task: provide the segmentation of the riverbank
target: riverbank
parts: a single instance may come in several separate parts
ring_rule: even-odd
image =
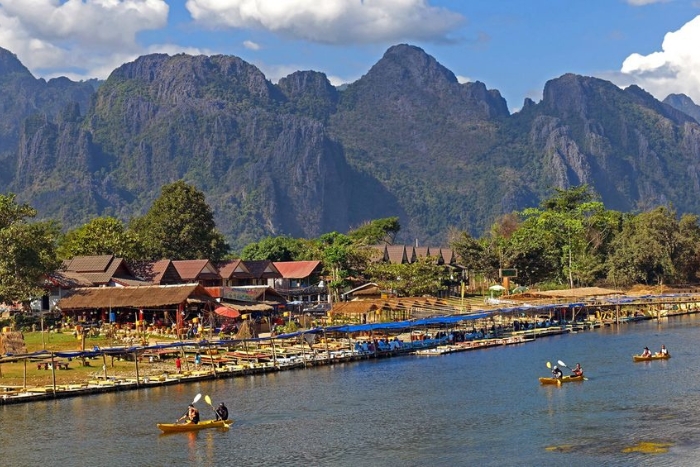
[[[622,311],[618,307],[613,318],[591,308],[594,319],[583,321],[557,321],[550,306],[537,310],[532,307],[511,308],[495,315],[488,311],[469,315],[431,318],[411,322],[411,330],[390,330],[395,323],[381,323],[360,326],[341,326],[303,331],[290,335],[265,339],[221,340],[179,342],[174,340],[160,342],[152,339],[140,346],[111,346],[113,340],[96,336],[81,344],[77,352],[75,337],[69,334],[29,332],[24,335],[28,353],[16,357],[6,356],[0,359],[0,405],[152,387],[297,369],[363,360],[409,355],[431,356],[497,346],[529,343],[548,336],[586,331],[603,326],[615,326],[642,319],[663,319],[667,316],[697,313],[700,308],[694,298],[683,297],[684,301],[693,305],[666,305],[662,317],[659,304],[649,300],[645,305],[657,311],[652,315],[639,313],[639,303]],[[379,330],[372,331],[371,326],[380,326]],[[313,347],[306,337],[313,337]],[[523,320],[526,312],[532,314]],[[397,347],[389,338],[398,342]],[[85,352],[85,348],[95,349]]]
[[[259,374],[374,359],[413,355],[438,355],[493,347],[528,343],[546,337],[593,328],[593,326],[579,327],[564,325],[511,333],[495,337],[454,341],[455,335],[444,332],[414,332],[397,335],[394,344],[374,339],[374,345],[367,346],[368,339],[355,340],[354,344],[350,339],[322,339],[313,350],[291,342],[276,345],[251,343],[235,350],[210,343],[199,364],[194,363],[194,352],[202,348],[194,343],[180,350],[183,356],[179,373],[174,358],[161,360],[159,355],[170,350],[134,352],[138,360],[126,360],[128,354],[118,357],[101,358],[67,360],[63,358],[25,359],[2,364],[3,375],[0,379],[0,405],[30,402],[48,399],[74,397],[117,391],[129,390]]]

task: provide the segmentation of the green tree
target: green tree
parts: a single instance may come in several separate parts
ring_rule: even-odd
[[[29,301],[44,294],[43,279],[58,268],[60,264],[55,253],[55,247],[60,228],[56,223],[51,221],[31,223],[27,221],[36,216],[36,210],[28,205],[20,205],[16,203],[14,194],[0,195],[0,302],[21,302],[28,306]]]
[[[609,278],[617,284],[624,285],[633,283],[656,284],[670,283],[695,279],[697,272],[698,250],[697,241],[700,236],[696,216],[684,216],[680,222],[676,218],[675,210],[659,207],[651,211],[642,213],[635,216],[627,216],[623,223],[622,230],[611,246],[612,250],[609,259]]]
[[[679,274],[679,280],[686,282],[697,282],[700,269],[700,225],[699,216],[692,214],[685,214],[681,218],[678,224],[678,251],[676,259],[676,268]]]
[[[620,218],[619,213],[606,210],[601,202],[593,201],[593,195],[587,186],[583,185],[566,190],[557,189],[552,197],[543,201],[540,208],[526,209],[519,214],[524,220],[507,246],[509,266],[518,268],[531,281],[540,282],[545,280],[560,283],[567,283],[572,288],[578,285],[588,285],[606,276],[605,259],[610,243],[619,228]],[[542,265],[536,265],[538,255],[542,257]],[[557,264],[551,261],[557,257]]]
[[[498,257],[487,241],[475,239],[466,232],[462,232],[451,242],[450,246],[460,258],[460,264],[470,271],[482,274],[486,272],[491,273],[499,268],[499,262]]]
[[[446,272],[444,267],[436,264],[432,258],[426,257],[411,263],[398,264],[386,263],[374,263],[369,265],[366,272],[373,282],[377,283],[380,288],[394,291],[400,296],[421,296],[426,294],[435,295],[440,291],[446,289],[444,277]]]
[[[58,257],[67,259],[77,256],[100,255],[114,255],[121,258],[136,260],[142,258],[142,248],[135,234],[127,229],[121,221],[112,217],[98,217],[84,225],[68,232],[59,239],[58,248]]]
[[[266,237],[258,242],[247,245],[243,250],[240,257],[245,260],[293,261],[299,260],[305,250],[303,241],[286,236],[279,236],[277,237]]]
[[[536,221],[528,220],[508,239],[504,256],[507,267],[515,267],[518,271],[518,282],[529,285],[538,283],[556,281],[561,271],[559,262],[560,250],[556,247],[552,233],[539,227]]]
[[[223,236],[216,228],[212,211],[206,202],[203,192],[181,180],[162,187],[161,194],[154,202],[150,210],[142,217],[133,219],[130,226],[143,246],[145,255],[149,259],[167,258],[176,260],[191,259],[207,259],[218,262],[228,253],[229,247]]]
[[[331,278],[327,285],[330,292],[332,301],[338,301],[342,289],[350,284],[349,278],[353,275],[359,275],[361,271],[364,271],[369,260],[369,251],[365,248],[359,247],[353,243],[351,239],[346,235],[335,232],[324,234],[316,241],[316,247],[321,256],[325,272]]]
[[[522,222],[519,213],[508,213],[498,218],[494,223],[486,236],[479,241],[484,251],[483,271],[482,272],[485,279],[489,282],[497,280],[499,268],[509,268],[518,267],[509,260],[509,246],[511,237],[520,229]]]
[[[396,236],[400,230],[399,217],[389,217],[370,221],[349,232],[348,236],[354,243],[364,245],[373,245],[382,243],[393,244]]]

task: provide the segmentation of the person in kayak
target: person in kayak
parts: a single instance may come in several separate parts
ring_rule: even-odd
[[[224,421],[228,420],[229,413],[227,408],[223,402],[221,402],[215,411],[216,413],[216,420],[224,420]]]
[[[643,353],[640,355],[643,357],[651,357],[652,355],[652,354],[648,347],[645,347]]]
[[[658,356],[659,355],[663,356],[668,355],[668,351],[664,344],[663,346],[662,344],[660,351],[658,352]]]
[[[574,369],[572,369],[573,375],[574,376],[583,376],[583,371],[581,366],[580,363],[577,363]]]
[[[178,422],[184,419],[186,420],[186,423],[190,423],[195,424],[199,423],[200,419],[199,412],[193,404],[189,404],[187,412],[183,416],[178,419]]]
[[[557,367],[559,366],[554,366],[552,370],[553,377],[556,379],[562,379],[563,375],[563,374],[562,370]]]

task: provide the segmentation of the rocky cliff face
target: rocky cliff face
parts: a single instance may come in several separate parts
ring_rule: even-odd
[[[678,176],[692,181],[697,178],[698,152],[694,149],[698,125],[690,116],[656,100],[652,96],[636,86],[622,90],[608,82],[594,78],[571,75],[565,75],[546,84],[542,102],[530,108],[533,152],[543,155],[543,181],[562,188],[587,182],[601,195],[607,207],[624,211],[648,208],[674,200],[676,207],[680,201],[688,212],[696,212],[700,205],[694,200],[693,189],[677,185]]]
[[[0,48],[0,167],[0,186],[10,187],[16,179],[22,175],[18,170],[17,152],[23,126],[41,124],[42,119],[46,121],[54,120],[68,106],[79,113],[87,109],[90,97],[94,91],[90,84],[73,82],[65,78],[52,79],[47,82],[42,79],[35,79],[27,69],[10,51]],[[52,157],[45,154],[39,157]]]
[[[683,94],[671,94],[664,99],[663,103],[668,105],[692,117],[696,122],[700,123],[700,106],[696,105],[689,97]]]
[[[11,53],[0,52],[0,107],[6,111],[0,118],[0,156],[11,170],[0,172],[9,190],[39,209],[42,216],[58,218],[70,229],[97,215],[113,215],[126,220],[147,210],[163,184],[183,179],[204,191],[215,213],[217,225],[236,249],[270,234],[314,237],[331,230],[344,231],[374,217],[400,216],[404,241],[443,243],[448,228],[455,227],[480,235],[497,215],[537,204],[550,188],[590,183],[611,209],[632,210],[670,202],[681,212],[700,212],[700,126],[683,108],[662,103],[635,86],[624,90],[599,79],[568,74],[547,83],[541,103],[527,102],[521,111],[511,116],[501,95],[480,82],[459,84],[453,74],[416,46],[400,45],[390,48],[367,74],[341,91],[333,87],[323,73],[313,71],[295,72],[274,85],[255,67],[233,56],[148,55],[117,68],[95,93],[91,84],[60,80],[35,80]]]

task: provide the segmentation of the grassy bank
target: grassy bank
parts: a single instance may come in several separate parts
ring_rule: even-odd
[[[101,356],[95,359],[86,360],[87,365],[83,365],[82,360],[78,359],[68,360],[62,357],[56,360],[68,364],[68,369],[51,371],[44,369],[44,361],[49,363],[50,359],[30,359],[13,362],[7,362],[0,364],[0,386],[24,386],[26,381],[26,387],[52,385],[55,372],[56,384],[78,384],[105,374],[104,365],[108,376],[125,376],[134,377],[136,373],[135,361],[108,356],[104,360]],[[43,332],[24,332],[24,339],[28,353],[44,350],[49,351],[74,351],[83,350],[83,343],[71,333]],[[175,367],[174,361],[167,361],[151,363],[146,358],[139,362],[139,376],[161,375],[164,371],[175,372]],[[91,349],[96,345],[100,347],[108,347],[114,344],[110,339],[100,336],[86,338],[84,346],[87,350]]]

